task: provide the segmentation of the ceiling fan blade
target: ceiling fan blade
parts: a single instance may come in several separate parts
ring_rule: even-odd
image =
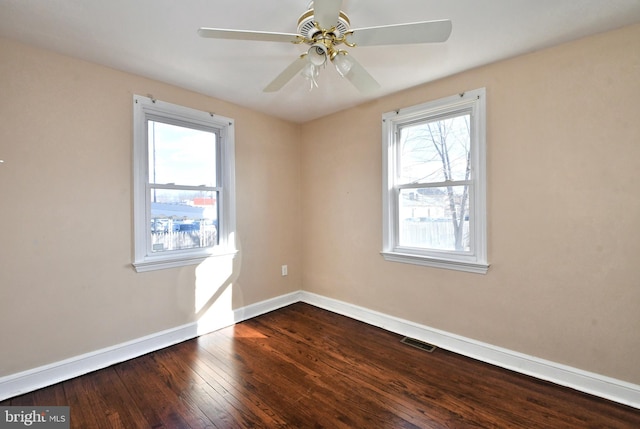
[[[352,30],[352,34],[347,39],[350,43],[354,43],[358,46],[370,46],[400,44],[427,43],[445,42],[450,36],[452,29],[452,24],[450,20],[440,20],[438,21],[430,21],[402,24],[362,28]]]
[[[363,94],[370,94],[378,90],[380,87],[379,83],[368,73],[366,69],[349,54],[340,54],[335,57],[333,61],[339,74],[348,80]]]
[[[314,20],[321,28],[327,30],[337,25],[341,6],[342,4],[342,0],[313,0]]]
[[[263,92],[275,92],[279,90],[294,77],[301,71],[308,62],[306,56],[301,56],[293,62],[284,70],[270,83],[264,88]]]
[[[299,41],[299,35],[292,33],[281,33],[271,32],[251,31],[227,29],[209,28],[203,28],[198,29],[198,33],[201,37],[210,38],[222,39],[245,40],[295,43]]]

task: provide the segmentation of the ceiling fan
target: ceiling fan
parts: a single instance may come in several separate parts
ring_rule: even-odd
[[[449,38],[452,28],[451,20],[428,21],[354,29],[350,29],[350,21],[347,15],[341,10],[342,0],[315,0],[310,3],[309,9],[298,18],[297,33],[286,33],[210,28],[203,27],[198,30],[199,36],[209,38],[279,42],[310,45],[310,48],[281,72],[275,79],[264,88],[264,92],[274,92],[279,90],[298,73],[310,81],[310,88],[317,86],[318,70],[329,62],[333,63],[339,74],[348,80],[361,92],[366,94],[377,90],[381,85],[345,50],[338,48],[343,44],[348,47],[443,42]]]

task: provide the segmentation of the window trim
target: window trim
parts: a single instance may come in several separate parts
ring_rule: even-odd
[[[233,119],[139,95],[133,95],[133,213],[134,259],[132,265],[137,272],[142,272],[198,264],[211,257],[227,256],[234,257],[238,253],[235,242],[236,220],[235,185],[235,156],[234,123]],[[150,247],[150,227],[151,217],[150,199],[147,191],[149,170],[148,159],[148,130],[147,123],[149,119],[200,129],[215,130],[219,137],[219,170],[220,187],[218,245],[210,248],[202,248],[178,250],[157,254],[152,253]]]
[[[476,273],[485,274],[489,267],[487,258],[486,147],[486,92],[485,87],[460,94],[385,113],[382,116],[382,153],[383,181],[382,185],[383,229],[383,239],[381,255],[388,261],[404,263]],[[464,110],[470,111],[472,124],[471,149],[471,183],[469,201],[474,221],[471,234],[472,248],[470,253],[430,250],[398,246],[399,229],[398,197],[400,187],[396,183],[396,171],[398,164],[396,145],[397,130],[399,126],[420,119],[422,120]]]

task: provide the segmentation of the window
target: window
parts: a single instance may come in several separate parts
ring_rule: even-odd
[[[236,254],[234,239],[235,221],[234,137],[232,119],[136,95],[133,103],[134,119],[134,233],[135,257],[133,265],[138,272],[200,263],[207,257]]]
[[[383,255],[386,260],[486,274],[488,268],[486,246],[485,89],[479,89],[466,93],[383,114]]]

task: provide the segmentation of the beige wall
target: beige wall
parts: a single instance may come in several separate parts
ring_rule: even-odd
[[[303,285],[306,290],[502,347],[635,383],[640,383],[640,135],[640,26],[634,26],[484,67],[410,90],[304,125],[303,130]],[[487,88],[489,252],[491,269],[486,276],[387,262],[381,256],[381,113],[481,87]]]
[[[0,377],[178,326],[301,289],[299,126],[178,88],[0,39],[0,160],[0,222]],[[235,118],[238,239],[242,252],[233,267],[189,267],[136,274],[130,265],[132,258],[132,157],[132,95],[137,93]],[[289,264],[289,275],[281,278],[280,265]]]

